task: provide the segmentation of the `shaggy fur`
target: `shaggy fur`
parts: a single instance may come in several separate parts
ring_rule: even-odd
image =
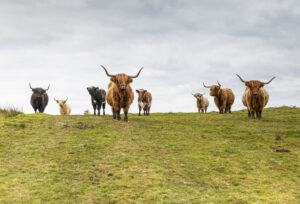
[[[50,84],[47,89],[39,88],[32,88],[29,82],[29,85],[34,94],[31,95],[31,99],[30,102],[35,112],[37,112],[37,110],[41,113],[43,113],[48,103],[48,96],[46,92],[48,89],[49,91]]]
[[[70,115],[71,111],[71,109],[70,105],[65,102],[68,100],[55,100],[59,105],[59,109],[60,115]]]
[[[141,111],[143,108],[144,114],[145,115],[150,115],[150,110],[152,102],[152,97],[151,93],[146,90],[142,89],[139,89],[135,91],[138,93],[138,102],[139,112],[139,116],[141,116]]]
[[[142,69],[143,68],[141,68],[136,76],[129,76],[125,74],[110,75],[105,68],[105,67],[102,66],[106,73],[110,77],[110,82],[108,86],[108,90],[106,96],[106,100],[108,104],[112,107],[113,118],[119,120],[121,120],[120,112],[122,108],[123,109],[124,115],[124,121],[128,122],[128,111],[134,99],[134,94],[130,85],[133,81],[132,77],[133,78],[137,78],[140,73]]]
[[[245,84],[246,88],[243,94],[242,101],[245,107],[247,107],[248,113],[248,118],[253,117],[251,118],[255,119],[255,113],[257,118],[261,119],[262,117],[262,112],[263,108],[267,105],[269,99],[269,95],[267,91],[263,88],[265,84],[269,84],[275,77],[274,77],[268,82],[263,82],[255,80],[248,81],[244,81],[239,75],[237,75],[244,84]]]
[[[214,97],[214,101],[219,110],[220,115],[221,114],[226,113],[231,113],[231,106],[233,105],[235,98],[235,96],[232,90],[228,88],[221,88],[221,86],[218,82],[219,85],[213,85],[209,87],[208,87],[203,84],[205,88],[210,88],[210,95]]]
[[[206,114],[207,110],[207,109],[209,105],[209,103],[208,99],[203,96],[203,94],[197,93],[192,95],[196,98],[197,109],[198,107],[198,110],[199,114],[201,110],[202,114],[204,111]]]
[[[100,116],[100,112],[101,106],[103,111],[103,116],[105,116],[105,109],[106,103],[105,98],[106,94],[105,90],[101,89],[98,88],[98,87],[90,86],[92,87],[87,87],[87,89],[91,97],[91,100],[94,111],[94,115],[96,115],[96,108],[98,111],[98,116]]]

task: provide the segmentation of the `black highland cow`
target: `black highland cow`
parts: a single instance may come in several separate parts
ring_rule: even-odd
[[[106,101],[105,96],[106,98],[106,94],[105,90],[101,89],[98,88],[98,87],[90,86],[92,87],[87,87],[87,89],[89,93],[91,96],[91,100],[94,111],[94,115],[96,115],[96,108],[98,111],[98,116],[100,116],[100,110],[102,106],[103,112],[103,116],[105,116],[105,109]]]
[[[47,91],[49,90],[50,84],[47,89],[39,88],[32,88],[30,82],[29,84],[30,88],[33,92],[32,97],[31,95],[31,100],[30,102],[35,112],[37,112],[37,110],[41,113],[43,113],[48,103],[48,96],[46,92]]]

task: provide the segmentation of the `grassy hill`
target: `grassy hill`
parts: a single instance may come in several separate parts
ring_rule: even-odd
[[[300,203],[300,108],[282,108],[269,108],[264,111],[262,120],[248,120],[246,111],[237,111],[230,115],[188,113],[161,113],[153,114],[149,117],[129,115],[129,123],[115,121],[109,116],[104,117],[84,116],[55,116],[43,114],[0,114],[0,203],[162,203]],[[277,149],[287,149],[292,152],[276,152]]]

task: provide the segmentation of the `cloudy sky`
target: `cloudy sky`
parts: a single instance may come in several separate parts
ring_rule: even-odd
[[[109,79],[100,67],[102,63],[112,74],[119,73],[135,74],[141,66],[145,66],[139,77],[132,84],[132,89],[143,88],[153,93],[152,112],[193,112],[197,110],[192,93],[197,92],[205,93],[211,104],[208,111],[216,110],[213,100],[209,95],[209,91],[202,86],[203,81],[208,85],[216,84],[217,79],[225,87],[232,88],[236,96],[236,100],[233,109],[237,110],[243,108],[241,101],[244,86],[234,74],[238,73],[246,80],[256,79],[266,81],[276,75],[276,79],[265,87],[270,94],[269,106],[293,105],[300,106],[300,0],[253,0],[249,1],[229,0],[120,0],[111,1],[88,0],[0,0],[0,106],[12,105],[20,108],[27,113],[34,112],[29,103],[31,92],[28,81],[35,87],[46,87],[51,84],[49,92],[50,101],[45,113],[58,114],[58,105],[53,101],[53,97],[60,98],[68,97],[74,114],[82,114],[84,109],[92,109],[89,96],[86,87],[93,85],[106,89]],[[129,112],[138,112],[136,98]],[[108,106],[107,113],[111,112]]]

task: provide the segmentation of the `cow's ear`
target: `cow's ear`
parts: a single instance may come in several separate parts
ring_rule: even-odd
[[[133,82],[132,78],[128,78],[127,82],[129,83]]]
[[[115,83],[116,83],[116,76],[112,76],[114,77],[111,77],[111,81]]]
[[[139,93],[139,90],[136,90],[137,93]]]
[[[96,90],[99,90],[99,87],[96,87]]]
[[[250,83],[248,82],[247,82],[244,84],[248,87],[250,87]]]
[[[146,90],[144,90],[144,93],[148,91]]]
[[[260,83],[260,87],[264,87],[264,83]]]

